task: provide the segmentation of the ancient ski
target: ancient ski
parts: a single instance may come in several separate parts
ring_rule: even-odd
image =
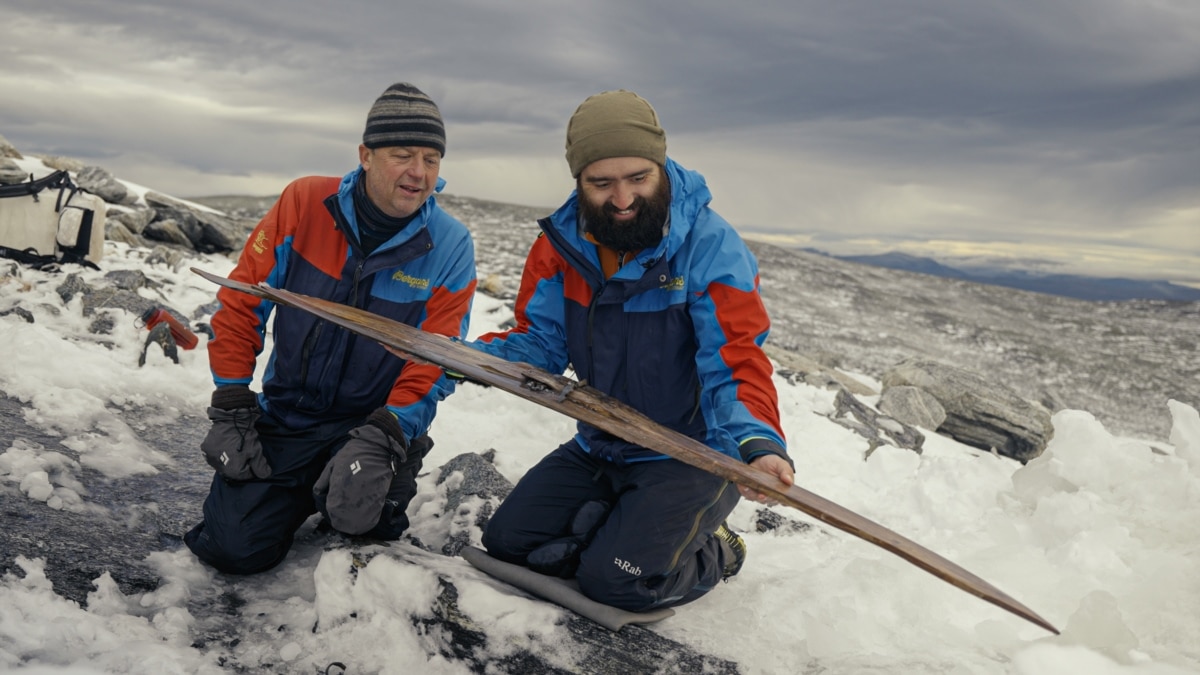
[[[604,430],[626,440],[657,451],[774,498],[817,519],[878,546],[957,587],[1053,633],[1060,631],[1025,605],[959,565],[873,521],[798,486],[786,486],[775,477],[711,449],[697,441],[658,424],[636,410],[587,385],[561,375],[552,374],[525,363],[513,363],[473,349],[441,335],[430,333],[356,308],[263,285],[252,285],[224,278],[193,267],[195,273],[219,285],[253,295],[282,305],[303,310],[415,359],[432,364],[476,382],[490,385]]]

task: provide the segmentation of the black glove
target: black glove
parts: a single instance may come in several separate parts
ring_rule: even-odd
[[[334,529],[347,534],[358,535],[366,533],[376,526],[381,517],[387,495],[398,466],[406,462],[408,446],[396,416],[383,407],[372,413],[363,425],[351,430],[349,439],[328,463],[313,488],[314,497],[321,511],[329,520]]]
[[[247,387],[233,385],[220,387],[213,393],[210,406],[207,410],[212,426],[201,445],[207,463],[226,479],[237,481],[246,481],[255,478],[264,479],[271,476],[271,469],[263,454],[261,444],[255,424],[261,414],[255,394]]]

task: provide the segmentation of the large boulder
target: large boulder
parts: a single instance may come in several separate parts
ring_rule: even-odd
[[[249,231],[240,222],[216,211],[202,207],[149,190],[144,196],[145,201],[156,211],[156,222],[173,221],[177,229],[185,235],[194,249],[202,253],[227,252],[238,250],[245,242]],[[147,231],[153,227],[153,222]]]
[[[137,202],[137,195],[132,193],[108,171],[98,166],[86,166],[75,173],[75,182],[83,189],[98,196],[109,204],[131,205]]]
[[[1050,412],[1040,404],[1024,399],[1011,389],[977,373],[924,358],[912,358],[902,362],[883,375],[882,382],[885,392],[892,387],[912,386],[922,390],[933,396],[945,410],[946,420],[935,430],[965,444],[991,451],[1024,462],[1040,455],[1053,435]]]
[[[903,423],[930,430],[936,430],[943,424],[947,416],[945,409],[933,395],[917,387],[904,385],[891,387],[883,391],[877,406],[880,411]]]

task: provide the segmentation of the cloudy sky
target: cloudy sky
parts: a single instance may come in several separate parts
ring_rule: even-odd
[[[449,147],[442,172],[449,193],[528,205],[555,206],[572,187],[562,152],[566,121],[583,97],[607,89],[630,88],[653,102],[667,130],[670,156],[705,175],[715,195],[713,206],[743,232],[839,253],[902,251],[923,255],[1008,259],[1052,271],[1168,279],[1200,285],[1200,3],[1195,0],[693,0],[577,2],[454,0],[436,2],[276,0],[106,0],[6,0],[0,28],[0,133],[23,153],[62,155],[103,166],[119,177],[179,196],[277,193],[288,180],[304,174],[341,174],[353,167],[367,109],[382,90],[395,81],[412,81],[436,99],[446,120]]]

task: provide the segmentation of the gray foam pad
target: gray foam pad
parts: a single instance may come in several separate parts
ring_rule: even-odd
[[[460,556],[467,560],[471,565],[493,577],[523,590],[535,596],[562,606],[590,619],[612,631],[618,631],[627,624],[642,624],[653,623],[674,615],[674,609],[666,608],[644,612],[631,612],[591,600],[581,593],[575,580],[566,580],[538,573],[525,567],[504,562],[493,558],[481,549],[468,546],[460,550]]]

